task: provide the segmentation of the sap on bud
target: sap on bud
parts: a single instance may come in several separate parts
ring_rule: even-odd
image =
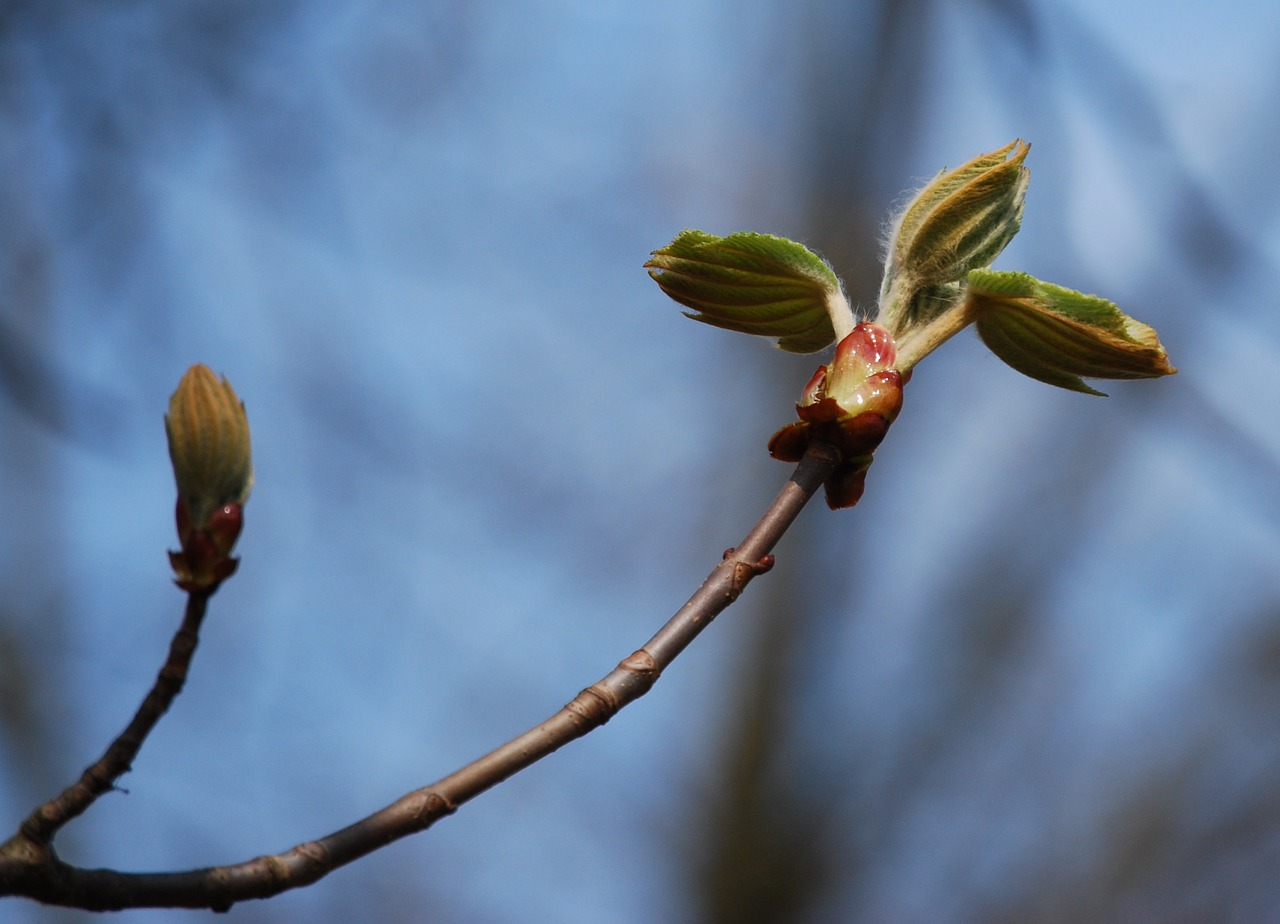
[[[863,480],[873,454],[902,407],[903,375],[895,368],[896,350],[892,336],[881,326],[863,322],[838,344],[833,362],[819,369],[808,383],[797,406],[798,421],[780,429],[769,442],[770,455],[782,461],[798,462],[814,439],[830,444],[840,450],[842,462],[825,484],[828,504],[834,509],[851,506],[861,497]]]
[[[896,349],[893,339],[885,329],[875,324],[865,323],[859,325],[837,345],[832,364],[819,370],[807,387],[798,410],[801,418],[815,421],[872,411],[892,421],[901,408],[901,376],[893,366],[896,361]]]

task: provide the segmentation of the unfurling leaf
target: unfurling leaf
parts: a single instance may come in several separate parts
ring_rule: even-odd
[[[687,316],[718,327],[777,338],[781,349],[811,353],[837,340],[834,360],[818,369],[802,393],[796,420],[775,433],[768,446],[774,459],[796,462],[824,445],[838,454],[839,462],[824,484],[831,508],[850,507],[858,501],[873,454],[901,407],[903,386],[921,360],[971,323],[997,357],[1026,375],[1063,388],[1101,395],[1081,378],[1146,378],[1175,373],[1154,329],[1122,313],[1113,303],[1016,273],[987,269],[1019,230],[1030,175],[1025,163],[1030,147],[1020,139],[937,176],[915,194],[893,223],[875,320],[856,324],[837,277],[827,264],[800,244],[766,234],[738,233],[723,238],[687,229],[645,263],[652,277],[669,296],[690,309]]]
[[[1090,394],[1104,395],[1086,384],[1081,377],[1119,379],[1160,377],[1175,372],[1153,328],[1124,314],[1113,302],[1041,281],[1025,273],[976,270],[969,273],[964,290],[981,339],[1001,360],[1025,375],[1053,385]]]
[[[651,276],[669,297],[692,310],[686,316],[725,329],[776,338],[781,349],[799,353],[816,352],[846,334],[853,328],[853,318],[838,279],[828,264],[799,243],[771,235],[741,231],[723,238],[694,230],[685,230],[666,247],[653,252],[646,266]]]
[[[956,284],[971,270],[989,266],[1018,231],[1030,174],[1024,164],[1030,145],[1018,140],[1000,149],[980,156],[957,169],[944,171],[920,190],[897,219],[892,232],[877,321],[887,326],[893,335],[900,338],[946,311],[960,295]]]

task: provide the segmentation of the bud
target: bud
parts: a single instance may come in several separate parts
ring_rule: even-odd
[[[896,349],[890,333],[876,324],[862,323],[838,344],[832,363],[818,369],[805,388],[796,410],[800,420],[781,429],[769,440],[770,455],[782,461],[798,462],[813,439],[836,445],[843,460],[825,484],[827,503],[833,510],[854,505],[861,496],[866,473],[874,453],[901,408],[903,377],[895,367]]]
[[[943,171],[914,197],[894,225],[881,293],[879,320],[898,338],[912,327],[928,322],[942,313],[960,297],[959,283],[971,270],[989,266],[1018,231],[1030,174],[1024,164],[1030,146],[1019,139],[1003,148],[978,157],[955,170]]]
[[[229,556],[242,527],[243,509],[253,483],[249,430],[244,407],[225,378],[219,379],[204,365],[194,365],[187,371],[170,401],[165,426],[178,494],[175,517],[182,550],[168,553],[180,587],[186,590],[212,593],[221,581],[233,573],[238,561]]]
[[[828,505],[838,509],[858,501],[872,456],[901,407],[903,386],[918,362],[971,323],[995,355],[1020,372],[1058,386],[1096,394],[1080,377],[1125,378],[1156,377],[1174,372],[1154,330],[1122,313],[1113,303],[1018,274],[987,269],[1019,230],[1029,179],[1025,161],[1031,147],[1020,139],[952,170],[944,170],[915,195],[893,222],[875,324],[857,324],[837,277],[826,262],[798,243],[769,235],[741,232],[723,238],[687,229],[644,264],[666,294],[691,310],[688,317],[725,329],[777,338],[780,349],[810,353],[838,340],[834,360],[813,374],[796,409],[800,420],[781,429],[769,441],[769,452],[782,461],[800,461],[815,440],[837,448],[842,460],[825,484]]]

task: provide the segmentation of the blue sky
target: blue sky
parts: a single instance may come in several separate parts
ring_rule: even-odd
[[[236,577],[215,597],[191,681],[123,785],[66,833],[65,857],[92,867],[177,868],[235,861],[325,834],[452,770],[549,714],[649,637],[753,520],[787,474],[762,451],[816,364],[684,320],[642,271],[647,254],[686,227],[809,235],[807,170],[814,127],[805,67],[818,50],[863,54],[868,22],[829,11],[700,3],[570,10],[347,2],[319,8],[275,2],[219,19],[214,6],[52,7],[16,14],[6,38],[3,210],[4,462],[5,637],[21,639],[42,744],[40,780],[6,760],[0,805],[14,822],[102,751],[149,684],[182,608],[162,553],[174,543],[161,413],[184,368],[202,361],[228,376],[248,406],[258,470]],[[1276,732],[1242,667],[1274,637],[1280,592],[1276,361],[1275,54],[1280,15],[1233,4],[1026,4],[1037,44],[1010,40],[998,4],[939,4],[921,30],[921,107],[874,168],[878,215],[927,175],[1022,135],[1034,143],[1025,228],[998,264],[1106,295],[1162,332],[1180,376],[1162,383],[1110,383],[1101,402],[1021,379],[964,336],[920,367],[858,509],[837,515],[815,507],[778,553],[807,583],[797,604],[832,616],[804,669],[804,693],[825,707],[794,718],[815,765],[875,803],[907,765],[916,779],[854,883],[832,887],[823,907],[850,920],[977,920],[1022,901],[1011,880],[1069,890],[1108,863],[1112,816],[1180,768],[1204,828],[1266,791]],[[415,838],[275,902],[236,909],[242,920],[327,916],[379,903],[391,920],[428,908],[441,920],[692,920],[679,858],[694,847],[689,820],[717,787],[718,757],[758,602],[748,597],[679,660],[650,695],[604,728]],[[971,640],[987,625],[959,604],[976,574],[988,601],[1022,601],[1014,651],[987,667],[979,693],[966,686]],[[33,906],[12,905],[15,920],[54,920]],[[927,738],[939,754],[923,765],[909,755]]]

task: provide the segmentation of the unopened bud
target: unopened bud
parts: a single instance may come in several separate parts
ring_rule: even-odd
[[[204,365],[194,365],[187,371],[170,401],[165,425],[178,493],[176,515],[181,551],[169,553],[179,586],[186,590],[212,592],[220,582],[236,570],[237,560],[229,556],[242,526],[243,508],[253,484],[249,429],[244,407],[225,378],[219,379]]]
[[[828,443],[839,449],[843,460],[825,484],[827,503],[833,510],[854,505],[861,496],[863,481],[874,452],[901,408],[903,377],[895,367],[896,349],[890,333],[876,324],[862,323],[838,344],[833,362],[817,371],[803,391],[797,410],[800,421],[780,429],[769,442],[770,455],[782,461],[799,461],[813,439]]]

